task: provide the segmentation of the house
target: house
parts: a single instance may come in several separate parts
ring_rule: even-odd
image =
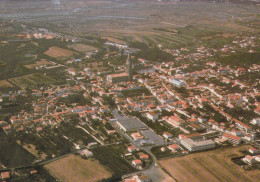
[[[32,174],[37,174],[39,172],[37,170],[33,170],[29,173]]]
[[[168,132],[164,132],[163,137],[167,139],[169,139],[173,137],[173,135],[172,134]]]
[[[175,116],[170,116],[169,118],[165,120],[165,121],[171,125],[176,126],[174,127],[178,127],[182,124],[186,122],[184,121],[179,118]]]
[[[7,172],[2,172],[1,175],[1,179],[5,180],[10,178],[10,173],[6,171]]]
[[[138,167],[142,166],[142,161],[139,159],[134,160],[132,161],[132,165],[136,166],[134,167]]]
[[[123,182],[150,182],[151,181],[148,176],[142,174],[140,175],[136,175],[129,178],[123,180]]]
[[[241,137],[236,136],[226,133],[224,133],[222,137],[225,139],[226,139],[232,143],[233,144],[237,144],[238,146],[241,142]]]
[[[161,147],[161,151],[164,152],[166,151],[166,147]]]
[[[233,123],[234,121],[235,123],[238,127],[243,129],[247,132],[251,130],[251,127],[236,119],[233,119]]]
[[[237,136],[241,136],[242,134],[239,130],[233,129],[230,131],[230,134]]]
[[[254,141],[255,137],[255,135],[253,134],[248,134],[242,137],[242,139],[246,140],[244,141],[249,141],[250,142]]]
[[[250,147],[249,150],[250,153],[253,154],[258,154],[260,151],[257,149],[253,147]]]
[[[150,182],[151,181],[148,176],[142,175],[143,176],[139,176],[135,179],[137,179],[137,182]]]
[[[93,153],[87,149],[86,149],[84,150],[83,150],[80,152],[81,156],[84,156],[88,158],[93,156]]]
[[[246,155],[242,160],[247,163],[251,165],[252,164],[254,164],[258,162],[256,161],[254,156],[248,155]]]
[[[180,145],[174,144],[172,144],[167,147],[167,148],[174,152],[177,152],[177,149],[181,148],[178,146]]]
[[[255,118],[250,122],[254,125],[260,125],[260,118]]]
[[[136,148],[132,146],[128,146],[127,148],[128,152],[132,152],[131,153],[136,151]]]
[[[257,162],[260,162],[260,155],[257,155],[255,156],[254,157]]]
[[[141,160],[145,160],[149,159],[149,156],[146,154],[142,154],[144,155],[140,155],[139,157]]]
[[[146,112],[146,117],[150,120],[154,121],[158,120],[159,116],[159,114],[154,112],[148,112],[147,114]]]
[[[138,132],[137,133],[133,133],[132,132],[131,137],[135,140],[143,139],[145,137]]]

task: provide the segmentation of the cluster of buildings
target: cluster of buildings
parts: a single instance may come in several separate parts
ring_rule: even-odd
[[[247,67],[238,67],[224,66],[214,61],[206,62],[205,59],[214,55],[218,50],[199,47],[195,53],[189,53],[188,49],[183,48],[179,50],[165,50],[176,57],[175,62],[152,63],[147,60],[139,58],[137,62],[138,66],[133,64],[133,59],[129,54],[126,63],[119,72],[114,73],[92,72],[90,66],[79,71],[74,68],[67,69],[70,80],[76,83],[72,86],[66,85],[32,90],[32,111],[22,110],[17,114],[11,116],[8,120],[0,121],[0,126],[7,134],[13,131],[25,132],[29,129],[39,132],[45,127],[49,126],[53,128],[58,126],[63,122],[70,122],[69,115],[77,115],[80,120],[80,125],[88,125],[94,133],[99,132],[92,128],[93,123],[101,123],[102,126],[112,122],[113,128],[103,128],[107,134],[121,132],[129,136],[133,142],[161,146],[167,142],[171,142],[161,148],[162,152],[167,148],[173,152],[180,151],[184,153],[213,149],[219,144],[229,143],[235,145],[245,142],[249,143],[255,141],[259,132],[260,119],[260,96],[259,87],[260,77],[253,77],[260,74],[260,65],[254,64]],[[0,102],[15,100],[18,96],[28,97],[29,93],[24,90],[1,93]],[[67,104],[64,100],[75,94],[81,94],[89,102],[83,105],[76,103]],[[129,162],[135,167],[141,170],[145,160],[150,158],[145,154]],[[234,40],[233,44],[238,44],[242,46],[255,46],[253,37],[242,40]],[[259,162],[259,155],[253,156],[248,155],[243,160],[248,163]],[[150,181],[146,176],[135,176],[130,179],[124,181]],[[95,139],[103,145],[106,141],[105,136],[100,133]],[[115,108],[125,115],[116,117],[116,115],[112,113]],[[155,133],[156,129],[152,126],[166,128],[165,131]],[[94,155],[85,149],[81,154],[88,157]],[[128,48],[123,45],[108,43],[106,44],[115,46],[121,49]],[[182,133],[179,138],[173,137],[177,128]],[[234,48],[226,46],[220,50],[226,52]],[[129,147],[127,151],[132,152],[136,149]],[[8,178],[7,174],[3,172],[2,178]],[[152,123],[149,128],[145,122]],[[242,113],[237,112],[236,108],[239,108]],[[75,64],[83,61],[74,61]],[[112,67],[117,65],[108,64]],[[249,75],[250,79],[245,79]]]

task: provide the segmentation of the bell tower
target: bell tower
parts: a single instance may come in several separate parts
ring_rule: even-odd
[[[131,80],[132,82],[133,74],[133,67],[132,63],[133,65],[132,61],[133,62],[131,58],[130,53],[128,53],[128,57],[126,63],[126,73],[128,74],[130,82]]]

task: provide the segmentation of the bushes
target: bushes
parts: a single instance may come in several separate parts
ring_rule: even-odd
[[[137,53],[137,57],[140,57],[148,60],[151,61],[157,62],[172,61],[174,57],[169,53],[166,52],[162,50],[157,47],[155,47],[149,48],[145,43],[136,41],[135,42],[131,42],[129,43],[129,47],[140,49],[141,49],[141,51]]]
[[[101,164],[109,166],[109,167],[113,172],[114,173],[113,175],[115,178],[120,177],[125,174],[126,174],[137,171],[136,170],[136,169],[129,164],[126,160],[121,157],[124,151],[121,146],[115,145],[114,146],[98,147],[94,148],[93,151],[95,158],[97,158],[100,162]]]

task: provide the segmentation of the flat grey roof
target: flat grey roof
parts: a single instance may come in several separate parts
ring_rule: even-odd
[[[136,131],[142,129],[147,129],[148,127],[143,123],[137,119],[135,118],[123,118],[125,119],[120,119],[116,122],[120,123],[120,125],[122,125],[126,130],[127,131]]]

